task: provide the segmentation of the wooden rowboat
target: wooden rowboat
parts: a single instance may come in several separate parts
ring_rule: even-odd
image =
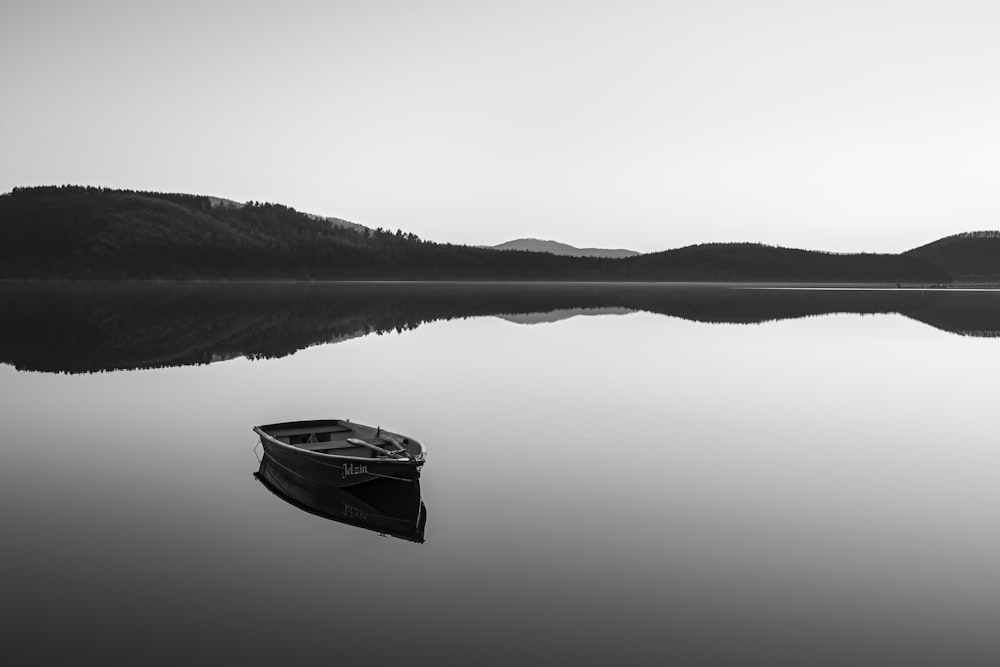
[[[266,454],[284,468],[317,484],[333,487],[347,487],[379,479],[413,481],[419,478],[419,471],[425,461],[426,450],[420,442],[408,436],[344,420],[314,420],[270,424],[254,427]]]

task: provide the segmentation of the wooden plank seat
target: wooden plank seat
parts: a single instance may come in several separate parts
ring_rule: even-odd
[[[328,449],[346,449],[356,447],[342,439],[336,440],[299,443],[291,445],[304,450],[313,451]]]
[[[274,437],[278,438],[288,436],[331,433],[348,433],[353,432],[353,428],[339,425],[317,425],[319,426],[282,429],[277,429],[269,433]]]
[[[375,457],[375,453],[370,449],[365,447],[353,446],[345,443],[333,442],[328,442],[324,443],[312,443],[294,446],[301,449],[309,451],[335,454],[343,456],[349,456],[369,458]]]

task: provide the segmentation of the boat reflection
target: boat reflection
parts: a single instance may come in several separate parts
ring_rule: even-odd
[[[274,494],[299,509],[330,520],[418,543],[423,543],[426,518],[426,509],[421,498],[419,482],[401,482],[393,480],[376,480],[350,488],[335,488],[323,485],[290,471],[265,454],[254,477]]]

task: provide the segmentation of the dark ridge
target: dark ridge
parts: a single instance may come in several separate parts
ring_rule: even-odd
[[[363,335],[405,331],[430,321],[492,315],[506,315],[595,308],[646,311],[699,322],[747,324],[836,313],[899,313],[943,330],[970,335],[996,336],[1000,331],[1000,292],[950,292],[946,290],[823,290],[744,289],[719,286],[692,287],[651,284],[523,284],[479,283],[255,284],[9,283],[0,285],[0,305],[10,326],[0,328],[0,361],[22,370],[74,373],[201,364],[241,356],[252,358],[281,357],[310,346]]]
[[[978,231],[949,236],[906,252],[904,256],[916,258],[938,267],[950,274],[954,283],[979,284],[997,284],[1000,280],[1000,231]]]
[[[0,278],[60,280],[186,279],[385,280],[632,281],[714,281],[937,284],[950,281],[950,274],[916,255],[835,254],[748,244],[709,244],[626,258],[560,256],[547,253],[497,250],[424,241],[412,234],[342,227],[281,205],[250,202],[242,206],[218,206],[218,198],[73,186],[20,188],[0,197]]]
[[[947,283],[950,279],[949,275],[920,258],[889,254],[843,254],[784,248],[754,243],[712,243],[692,246],[629,258],[622,261],[641,273],[656,272],[665,281],[690,279],[694,275],[700,280],[722,282],[776,282],[833,283],[842,282],[865,283],[915,283],[930,284]]]

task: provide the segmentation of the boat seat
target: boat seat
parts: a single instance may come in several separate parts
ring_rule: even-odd
[[[343,440],[331,440],[333,441],[301,443],[292,445],[294,447],[309,451],[316,451],[330,449],[345,449],[354,448],[354,446]]]
[[[321,453],[325,453],[364,458],[376,458],[372,451],[363,447],[349,447],[318,447],[314,449],[310,449],[307,451],[317,451]]]
[[[334,433],[328,432],[318,432],[320,433],[309,432],[306,438],[302,440],[302,434],[293,437],[285,435],[276,436],[276,438],[282,442],[296,446],[303,447],[311,445],[341,442],[345,440],[345,435],[349,435],[351,432]]]
[[[308,427],[303,427],[283,429],[276,429],[270,432],[271,435],[278,438],[285,436],[304,435],[318,433],[344,433],[353,431],[352,428],[341,425],[334,425],[319,425]]]

